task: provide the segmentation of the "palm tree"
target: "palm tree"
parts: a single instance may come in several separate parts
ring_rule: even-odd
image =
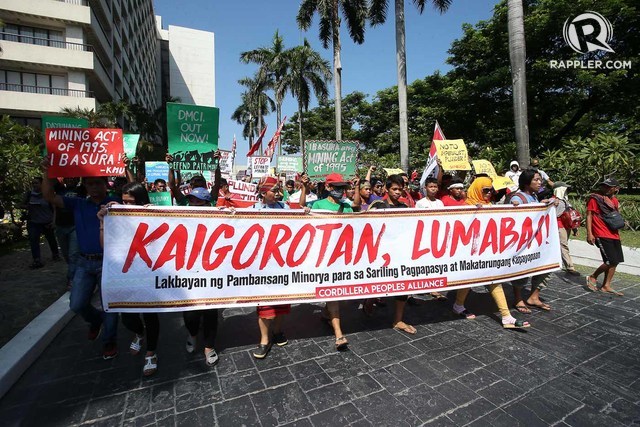
[[[354,42],[360,44],[364,42],[365,23],[367,12],[367,0],[302,0],[296,20],[300,29],[307,31],[311,25],[315,12],[319,14],[319,37],[325,49],[329,46],[330,40],[333,47],[333,68],[335,99],[335,114],[336,140],[342,140],[341,123],[341,75],[342,67],[341,62],[340,21],[340,10],[346,19],[347,26],[350,36]]]
[[[395,0],[396,49],[396,54],[398,85],[399,118],[400,138],[400,152],[401,168],[406,171],[409,171],[408,134],[407,111],[406,56],[405,33],[404,0]],[[388,4],[388,0],[372,0],[369,12],[369,18],[373,26],[381,24],[386,21],[386,15]],[[448,9],[453,0],[431,0],[430,2],[440,13],[444,13]],[[422,14],[426,5],[430,1],[426,0],[412,0],[417,8],[419,13]]]
[[[234,120],[239,124],[243,125],[243,131],[242,136],[249,140],[249,149],[253,144],[253,139],[255,135],[254,127],[255,121],[254,117],[252,113],[249,99],[249,95],[246,91],[241,94],[242,102],[232,114],[231,119]]]
[[[319,53],[313,50],[308,41],[305,39],[303,45],[295,47],[288,51],[287,55],[288,69],[286,74],[277,85],[277,91],[282,98],[286,91],[290,91],[293,97],[297,100],[298,108],[300,148],[301,153],[304,157],[304,148],[302,132],[302,112],[308,110],[312,92],[315,96],[321,100],[325,100],[328,96],[327,84],[331,79],[331,72],[329,62],[323,59]]]
[[[518,162],[522,165],[529,165],[530,161],[529,152],[529,139],[526,86],[526,69],[525,65],[526,57],[526,50],[524,32],[524,24],[522,0],[508,0],[508,24],[509,52],[511,67],[513,96],[515,132]]]
[[[247,107],[242,105],[235,110],[231,118],[242,124],[244,123],[249,125],[249,134],[250,147],[253,141],[254,129],[254,124],[258,134],[260,133],[265,124],[264,116],[275,110],[275,102],[265,93],[266,89],[272,85],[263,70],[258,70],[258,73],[252,78],[243,78],[237,82],[246,87],[246,91],[241,95],[243,104]],[[246,110],[247,116],[243,110]]]
[[[242,52],[240,56],[241,63],[254,63],[260,66],[259,72],[267,75],[267,79],[270,83],[270,89],[274,90],[275,94],[276,115],[278,124],[281,122],[283,97],[275,89],[275,85],[283,78],[286,73],[287,67],[286,51],[283,40],[276,29],[271,46],[258,48],[250,51]]]

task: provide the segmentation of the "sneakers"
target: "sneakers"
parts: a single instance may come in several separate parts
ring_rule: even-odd
[[[102,327],[102,324],[101,324],[97,326],[90,326],[87,336],[88,340],[91,341],[95,341],[100,335]]]
[[[144,340],[144,337],[136,334],[134,338],[129,347],[130,353],[135,356],[139,354]]]
[[[263,344],[259,344],[255,350],[253,352],[253,356],[258,359],[264,359],[267,355],[268,354],[271,347],[271,343],[265,345]]]
[[[104,345],[103,350],[103,359],[106,360],[112,359],[114,358],[118,355],[117,344],[113,342],[109,342]]]
[[[280,332],[281,333],[275,334],[273,335],[272,340],[275,344],[281,347],[287,345],[288,341],[284,333]]]
[[[218,355],[215,350],[216,349],[211,349],[211,350],[205,353],[205,361],[207,366],[212,367],[216,365],[218,363],[219,359]]]
[[[185,344],[185,348],[188,354],[189,353],[193,353],[195,349],[195,342],[191,336],[188,336]]]

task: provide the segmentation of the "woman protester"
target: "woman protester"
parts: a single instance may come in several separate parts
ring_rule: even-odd
[[[468,189],[466,203],[469,205],[474,205],[480,208],[491,205],[491,201],[494,191],[491,178],[484,176],[476,178]],[[513,317],[510,313],[504,291],[501,284],[492,284],[487,287],[499,310],[502,320],[503,327],[507,329],[516,328],[526,328],[530,326],[529,322],[519,320]],[[465,308],[464,303],[470,291],[470,288],[456,290],[456,300],[453,306],[453,311],[461,317],[471,320],[476,318],[476,315],[470,312]]]
[[[123,325],[129,330],[135,334],[129,348],[132,355],[138,355],[142,349],[143,344],[146,336],[146,345],[145,364],[143,368],[143,376],[150,376],[156,373],[158,368],[158,358],[156,352],[159,334],[159,319],[157,313],[148,313],[146,312],[141,315],[137,313],[122,313],[121,317]],[[132,205],[145,206],[150,204],[149,196],[145,186],[139,183],[132,182],[125,184],[122,188],[122,200],[124,205]],[[101,245],[104,241],[103,221],[109,206],[118,203],[112,202],[107,205],[102,207],[98,213],[98,217],[100,220],[100,233]]]

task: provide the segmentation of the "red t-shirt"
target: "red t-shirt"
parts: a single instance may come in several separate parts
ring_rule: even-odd
[[[462,200],[457,200],[447,194],[441,198],[442,203],[443,202],[444,206],[465,206],[467,205],[465,201],[466,200],[460,199]]]
[[[592,213],[592,232],[595,238],[606,238],[610,239],[621,240],[618,231],[619,230],[611,231],[600,217],[601,211],[595,199],[591,197],[588,202],[587,207],[587,211]],[[619,205],[618,199],[614,197],[609,199],[612,203],[615,208],[618,209]]]

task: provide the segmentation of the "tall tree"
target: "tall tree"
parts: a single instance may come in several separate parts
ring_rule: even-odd
[[[326,100],[328,95],[327,84],[331,79],[331,72],[329,62],[324,60],[318,52],[313,49],[305,38],[303,45],[292,48],[288,53],[288,63],[289,67],[286,74],[278,84],[277,90],[282,97],[286,91],[290,91],[293,97],[297,100],[298,110],[298,117],[300,148],[302,154],[304,157],[304,148],[302,130],[302,112],[308,110],[309,105],[312,93],[320,100]]]
[[[302,0],[296,19],[299,27],[303,30],[308,30],[316,12],[319,16],[319,36],[324,48],[328,48],[330,41],[333,48],[333,69],[335,100],[335,118],[336,140],[342,140],[341,117],[341,75],[342,71],[340,29],[341,22],[340,13],[344,16],[350,36],[354,42],[360,44],[364,42],[365,25],[367,13],[367,0]]]
[[[407,97],[406,64],[405,28],[404,5],[404,0],[395,0],[396,51],[398,86],[399,119],[400,135],[400,158],[401,168],[407,172],[409,168],[409,145],[407,111]],[[388,4],[388,0],[372,0],[369,12],[369,17],[372,25],[378,25],[386,22],[386,15]],[[435,8],[442,14],[451,6],[452,0],[412,0],[421,15],[427,3],[432,3]]]
[[[258,135],[265,125],[264,116],[275,110],[275,103],[268,95],[265,90],[273,84],[264,69],[259,69],[253,78],[244,77],[237,82],[246,88],[246,101],[249,108],[250,118],[255,118],[255,123]]]
[[[256,118],[252,115],[248,92],[244,91],[241,95],[241,103],[234,111],[231,117],[231,119],[236,121],[239,124],[243,125],[243,131],[242,136],[249,141],[249,149],[253,144],[253,139],[255,135],[255,126],[254,128]]]
[[[278,92],[275,87],[279,81],[283,78],[286,73],[287,67],[287,56],[283,38],[279,35],[279,31],[276,30],[270,46],[264,47],[241,53],[240,58],[241,62],[258,64],[260,68],[259,72],[265,73],[270,84],[270,89],[274,90],[277,121],[278,125],[282,118],[282,111],[283,95]]]
[[[523,7],[522,0],[508,0],[508,24],[509,54],[511,66],[511,71],[513,91],[513,102],[515,133],[518,160],[521,165],[529,165],[529,138],[526,82],[526,56]]]

